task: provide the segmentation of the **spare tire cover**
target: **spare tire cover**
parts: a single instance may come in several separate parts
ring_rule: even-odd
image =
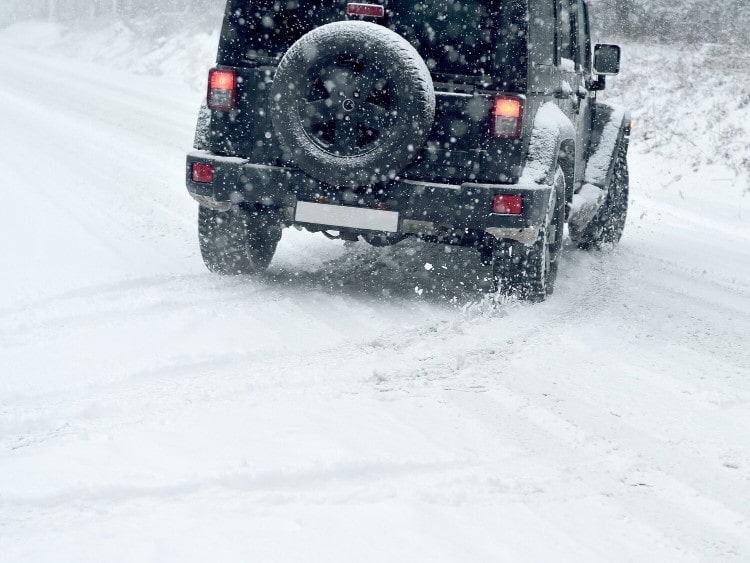
[[[419,152],[433,124],[435,111],[435,95],[429,70],[416,50],[402,37],[383,26],[361,21],[344,21],[324,25],[306,34],[291,46],[278,67],[271,90],[271,115],[274,129],[281,143],[285,160],[293,163],[312,177],[335,186],[360,187],[393,179]]]

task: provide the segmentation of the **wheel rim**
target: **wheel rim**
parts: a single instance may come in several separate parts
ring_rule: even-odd
[[[393,85],[364,62],[345,58],[339,58],[316,66],[308,77],[308,85],[299,106],[304,132],[316,145],[337,156],[358,156],[374,149],[394,121],[392,110],[394,94]]]

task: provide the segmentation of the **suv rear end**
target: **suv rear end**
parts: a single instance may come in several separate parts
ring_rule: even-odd
[[[479,247],[486,262],[513,260],[518,265],[520,253],[504,243],[533,246],[544,229],[562,232],[563,217],[550,211],[555,179],[542,184],[519,181],[526,165],[535,112],[544,99],[529,94],[531,38],[540,39],[540,33],[529,29],[530,14],[527,0],[443,0],[435,3],[416,0],[383,0],[379,3],[361,4],[335,0],[228,0],[215,70],[210,73],[206,105],[199,119],[195,151],[187,157],[187,188],[201,206],[201,247],[208,269],[227,274],[257,272],[269,264],[282,227],[295,224],[355,241],[359,236],[374,244],[391,244],[412,235],[434,242]],[[566,189],[562,178],[562,195],[554,205],[564,211]]]

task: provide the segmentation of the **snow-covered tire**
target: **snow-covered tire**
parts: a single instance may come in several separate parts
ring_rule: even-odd
[[[215,211],[201,206],[199,210],[199,240],[202,257],[207,268],[212,272],[224,275],[254,274],[264,271],[270,264],[281,236],[282,225],[280,215],[272,210],[262,208],[250,209],[236,205],[226,212]]]
[[[286,158],[308,174],[330,185],[356,187],[382,182],[393,178],[415,158],[425,141],[434,121],[435,95],[428,68],[416,50],[403,37],[382,26],[362,21],[347,21],[327,24],[309,32],[291,46],[277,69],[271,91],[271,118]]]
[[[623,145],[619,148],[611,178],[608,186],[606,198],[596,215],[583,229],[578,229],[573,224],[569,225],[570,238],[576,243],[578,247],[585,250],[594,249],[599,249],[608,244],[615,244],[619,242],[622,236],[627,216],[629,193],[629,175],[627,159],[627,146]]]
[[[553,292],[558,270],[560,253],[564,234],[566,181],[563,170],[558,166],[554,179],[554,186],[548,214],[533,245],[527,246],[518,242],[504,242],[497,247],[494,263],[495,286],[503,293],[516,296],[521,299],[536,302],[544,301]]]

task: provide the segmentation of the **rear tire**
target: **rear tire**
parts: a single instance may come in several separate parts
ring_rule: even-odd
[[[540,302],[553,293],[558,267],[564,231],[565,211],[565,178],[561,167],[558,167],[554,179],[553,199],[550,203],[550,209],[544,223],[540,229],[537,239],[532,246],[527,246],[522,243],[513,241],[503,241],[495,251],[494,270],[495,283],[501,292],[534,302]]]
[[[623,146],[619,148],[612,176],[609,183],[605,201],[595,216],[584,228],[579,230],[571,224],[569,228],[570,236],[579,248],[586,250],[599,249],[608,244],[616,244],[620,241],[624,228],[628,210],[629,188],[629,175],[627,159],[627,147]]]
[[[277,211],[267,208],[248,208],[236,205],[226,212],[215,211],[202,206],[199,209],[199,240],[202,257],[207,268],[212,272],[224,275],[232,275],[255,274],[264,271],[270,264],[281,236],[282,225],[280,216]]]

